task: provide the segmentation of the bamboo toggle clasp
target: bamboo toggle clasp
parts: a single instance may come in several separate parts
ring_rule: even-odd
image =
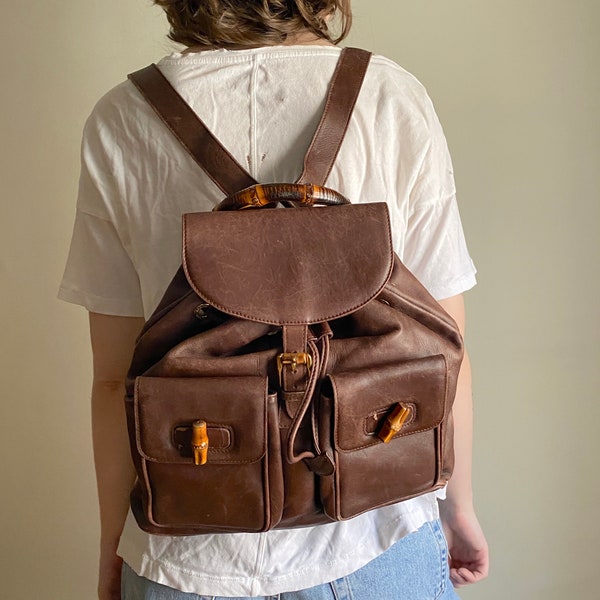
[[[192,425],[192,447],[194,458],[194,464],[199,466],[203,465],[207,462],[209,442],[208,438],[206,421],[202,420],[195,420]]]
[[[388,417],[387,417],[380,430],[377,436],[385,443],[389,443],[392,439],[401,429],[411,414],[411,408],[399,403]]]

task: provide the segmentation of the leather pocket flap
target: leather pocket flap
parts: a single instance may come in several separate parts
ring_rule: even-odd
[[[445,360],[442,355],[428,357],[390,365],[380,368],[344,373],[330,377],[333,392],[336,417],[334,435],[335,447],[340,451],[353,451],[376,444],[383,443],[376,435],[386,419],[399,403],[409,408],[412,413],[390,443],[397,438],[437,427],[444,418],[447,390],[447,369]]]
[[[208,464],[238,464],[255,462],[263,457],[266,451],[267,380],[263,377],[240,377],[226,378],[214,377],[190,378],[138,377],[136,381],[134,404],[136,444],[139,452],[146,460],[162,463],[189,464],[193,462],[191,449],[184,446],[191,438],[190,427],[195,420],[204,420],[207,424],[209,448]]]

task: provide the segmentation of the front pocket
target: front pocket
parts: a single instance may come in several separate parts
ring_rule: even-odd
[[[351,518],[368,510],[390,504],[419,495],[440,486],[440,475],[442,452],[443,423],[450,409],[447,386],[447,366],[443,355],[429,357],[377,368],[331,375],[323,387],[320,410],[320,440],[322,450],[334,458],[335,470],[333,474],[321,477],[321,496],[325,511],[330,517],[339,520]],[[398,405],[408,408],[410,414],[400,429],[387,444],[378,437],[386,420]]]
[[[139,377],[136,382],[134,402],[135,448],[139,458],[137,493],[143,507],[135,513],[142,528],[163,533],[180,534],[238,531],[262,531],[270,528],[280,519],[282,487],[280,454],[278,436],[276,395],[268,394],[266,377],[231,377],[177,378]],[[206,464],[195,466],[191,444],[191,426],[197,420],[206,421],[208,437],[208,455]]]

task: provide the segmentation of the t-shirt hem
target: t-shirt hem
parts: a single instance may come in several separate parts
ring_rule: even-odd
[[[399,514],[387,524],[386,532],[379,532],[379,544],[375,546],[356,545],[351,552],[343,555],[336,555],[336,560],[308,565],[289,573],[273,576],[252,574],[245,576],[214,575],[196,572],[179,567],[163,559],[153,558],[144,553],[140,556],[133,548],[128,548],[126,543],[119,546],[119,554],[128,565],[139,575],[157,583],[188,593],[229,597],[246,596],[263,596],[295,591],[327,583],[348,575],[363,567],[376,558],[405,536],[415,532],[426,523],[439,518],[438,502],[433,501],[427,507],[421,506],[413,511]]]
[[[63,301],[81,306],[92,312],[114,316],[137,317],[145,316],[138,306],[130,303],[123,299],[113,299],[101,297],[85,292],[68,288],[61,286],[58,291],[57,298]]]
[[[443,300],[463,293],[473,288],[477,284],[476,275],[476,271],[473,267],[473,270],[454,279],[451,283],[439,288],[431,287],[430,292],[437,301]]]

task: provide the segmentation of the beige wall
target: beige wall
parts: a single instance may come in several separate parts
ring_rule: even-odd
[[[470,319],[468,341],[474,361],[477,424],[475,468],[477,504],[492,547],[493,570],[488,582],[461,594],[467,600],[595,598],[595,576],[600,530],[595,509],[600,499],[597,462],[600,452],[595,430],[600,414],[594,391],[600,388],[600,324],[598,304],[600,117],[600,80],[598,73],[600,4],[595,0],[506,0],[502,2],[432,0],[412,3],[395,0],[354,0],[356,16],[353,43],[388,55],[415,73],[429,88],[445,127],[454,158],[464,224],[479,273],[479,286],[467,296]],[[40,596],[52,600],[93,598],[97,527],[91,460],[88,397],[90,362],[84,311],[54,300],[71,230],[77,177],[79,136],[85,118],[97,98],[130,70],[158,58],[169,49],[160,12],[146,0],[78,1],[32,0],[6,3],[2,11],[1,175],[2,203],[0,270],[2,281],[0,455],[3,459],[0,522],[0,560],[4,597],[16,600]]]

